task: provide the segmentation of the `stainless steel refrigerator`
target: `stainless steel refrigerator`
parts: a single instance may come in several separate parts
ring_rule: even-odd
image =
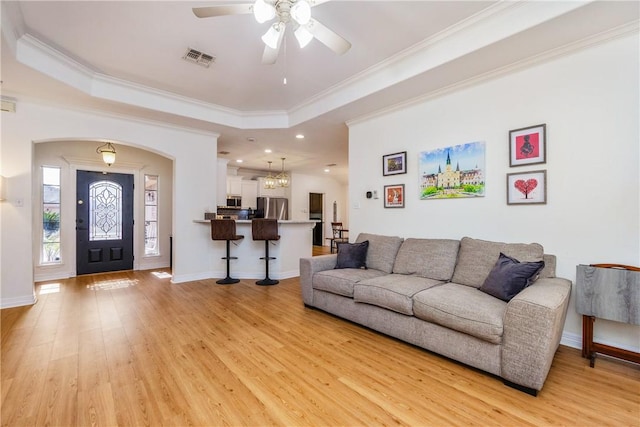
[[[282,220],[288,220],[288,199],[284,198],[272,197],[257,197],[257,214],[266,218]]]

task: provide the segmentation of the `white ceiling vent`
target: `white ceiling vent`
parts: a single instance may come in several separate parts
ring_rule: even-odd
[[[208,69],[211,63],[215,62],[215,56],[203,53],[197,50],[190,48],[188,48],[185,54],[182,58],[187,61],[200,65]]]

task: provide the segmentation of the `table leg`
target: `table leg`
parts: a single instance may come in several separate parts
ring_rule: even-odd
[[[596,317],[583,315],[583,320],[582,353],[582,357],[587,358],[591,358],[593,353],[593,325]]]

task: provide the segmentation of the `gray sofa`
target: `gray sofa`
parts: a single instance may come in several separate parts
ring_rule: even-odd
[[[404,238],[363,233],[356,238],[356,243],[367,241],[366,269],[336,268],[337,254],[300,259],[300,280],[304,305],[325,311],[500,377],[506,384],[533,395],[542,389],[561,337],[571,290],[571,281],[555,277],[555,256],[544,254],[542,245],[493,242],[464,237],[460,240]],[[499,259],[501,252],[524,263],[544,260],[544,266],[536,280],[507,302],[479,290]]]

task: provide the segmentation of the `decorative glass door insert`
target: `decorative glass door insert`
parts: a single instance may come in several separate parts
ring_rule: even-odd
[[[89,187],[89,201],[90,205],[89,218],[90,222],[89,227],[89,241],[116,240],[122,239],[122,186],[112,181],[99,181],[92,183]]]

